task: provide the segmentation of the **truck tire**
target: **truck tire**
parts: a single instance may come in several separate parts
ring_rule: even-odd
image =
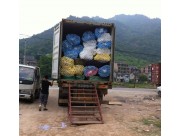
[[[68,103],[65,103],[59,102],[59,99],[64,99],[68,100],[68,93],[63,93],[62,87],[61,89],[60,87],[59,92],[58,105],[61,106],[68,106]]]
[[[161,91],[158,91],[158,96],[161,97]]]
[[[58,103],[58,107],[59,106],[67,107],[68,105],[68,103]]]
[[[35,99],[35,97],[32,93],[30,97],[30,102],[33,103]]]
[[[40,89],[37,89],[35,92],[35,99],[39,99],[40,95]]]

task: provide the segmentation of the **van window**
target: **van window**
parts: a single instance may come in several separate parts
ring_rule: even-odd
[[[24,80],[33,81],[34,77],[34,69],[26,67],[24,67],[20,66],[19,69],[19,79]]]

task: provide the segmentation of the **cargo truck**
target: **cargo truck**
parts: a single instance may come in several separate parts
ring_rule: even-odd
[[[61,19],[63,20],[54,27],[53,44],[52,67],[52,79],[57,80],[58,85],[59,89],[58,104],[60,106],[64,106],[68,105],[68,112],[69,118],[72,124],[78,124],[99,123],[103,123],[102,115],[100,106],[103,101],[103,97],[108,93],[108,89],[112,88],[113,77],[114,63],[114,55],[115,33],[115,27],[113,23],[99,23],[95,22],[79,21],[65,19]],[[67,77],[61,74],[62,67],[61,60],[64,56],[63,49],[63,42],[68,34],[75,34],[82,37],[83,33],[87,31],[95,32],[95,28],[101,28],[106,29],[111,36],[110,59],[110,61],[106,62],[101,62],[93,59],[89,60],[82,59],[78,56],[74,61],[74,65],[81,65],[85,67],[88,66],[94,66],[99,68],[105,65],[111,66],[109,71],[107,71],[111,74],[107,77],[102,78],[97,75],[93,76],[97,78],[85,77],[84,74],[81,76],[77,76]],[[91,112],[96,112],[98,109],[99,117],[92,116],[95,115]],[[83,44],[82,40],[80,44]],[[95,121],[93,118],[95,117]]]

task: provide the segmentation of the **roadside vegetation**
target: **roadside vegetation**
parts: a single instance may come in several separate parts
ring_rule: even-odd
[[[154,84],[145,82],[141,83],[136,83],[128,82],[130,83],[122,82],[113,82],[113,87],[120,87],[133,88],[144,88],[151,89],[155,89],[156,87]]]
[[[159,119],[153,119],[145,118],[141,121],[145,124],[143,125],[147,125],[150,126],[151,124],[159,128],[161,128],[161,120]]]

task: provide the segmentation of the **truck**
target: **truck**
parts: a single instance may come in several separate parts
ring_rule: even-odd
[[[41,84],[40,80],[41,80],[40,72],[40,68],[36,66],[31,66],[27,65],[19,64],[19,99],[24,99],[28,100],[32,103],[33,103],[35,99],[39,98],[41,88]]]
[[[66,19],[62,19],[62,21],[55,25],[53,29],[54,29],[53,38],[53,44],[52,67],[52,79],[57,80],[58,86],[59,87],[58,104],[60,106],[68,106],[68,113],[71,124],[78,124],[99,123],[103,123],[103,119],[102,117],[100,104],[104,102],[103,97],[108,94],[108,89],[112,88],[113,77],[114,65],[114,55],[115,33],[115,25],[112,23],[103,23],[83,21],[70,20]],[[83,65],[85,67],[89,65],[99,68],[106,64],[110,66],[110,76],[103,78],[87,78],[83,76],[66,77],[61,74],[62,67],[61,63],[61,59],[62,59],[64,55],[63,50],[63,42],[68,34],[75,34],[82,37],[83,33],[87,31],[94,32],[96,28],[104,28],[108,30],[107,32],[110,33],[112,42],[110,50],[110,62],[104,63],[94,60],[86,60],[78,58],[74,59],[74,63],[79,65]],[[95,109],[97,108],[100,116],[98,120],[89,120],[88,118],[94,113],[90,113],[97,110]]]

